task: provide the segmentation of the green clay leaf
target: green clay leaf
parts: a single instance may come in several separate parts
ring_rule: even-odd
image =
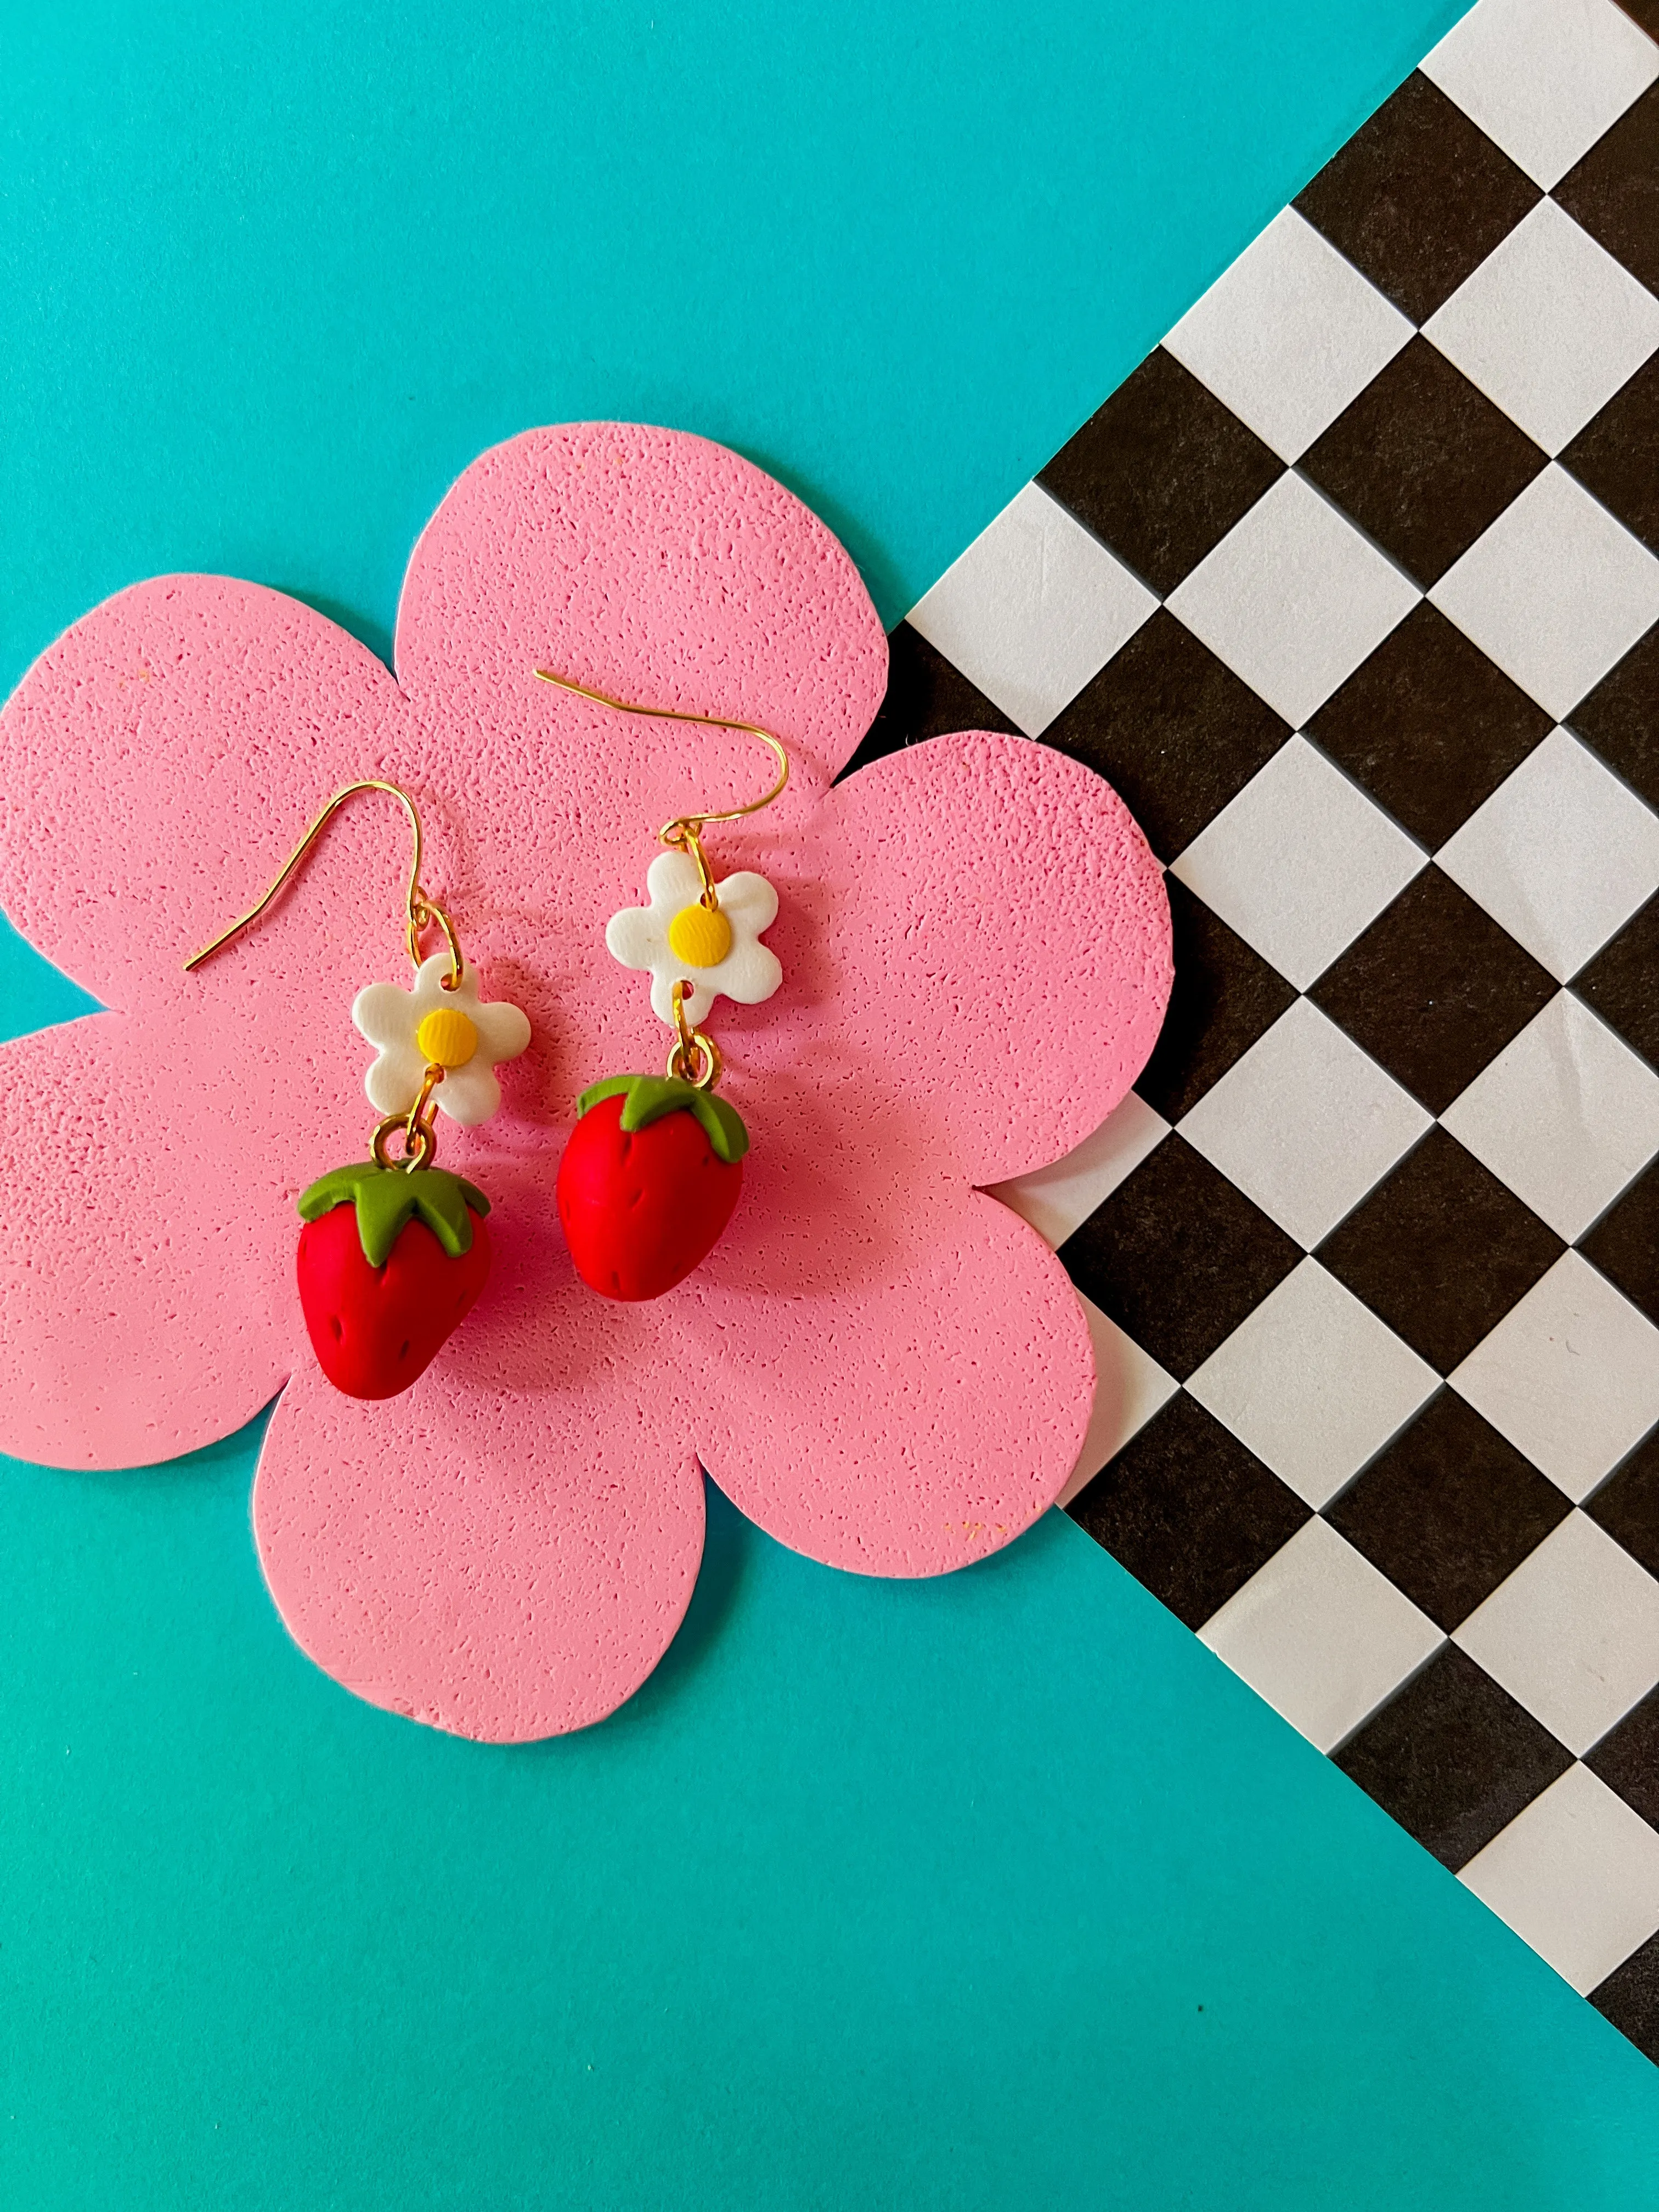
[[[618,1095],[625,1097],[620,1127],[631,1134],[676,1111],[690,1111],[700,1123],[717,1158],[729,1164],[737,1164],[749,1150],[750,1140],[744,1124],[733,1109],[708,1091],[678,1078],[637,1074],[611,1077],[585,1091],[577,1102],[578,1120],[602,1101]]]
[[[314,1182],[298,1199],[298,1210],[303,1221],[314,1221],[343,1203],[355,1205],[361,1245],[370,1266],[383,1267],[407,1221],[417,1218],[434,1234],[447,1255],[457,1259],[469,1251],[472,1240],[471,1212],[487,1216],[490,1201],[475,1185],[443,1170],[380,1169],[373,1160],[340,1167]]]
[[[729,1164],[735,1164],[747,1153],[750,1142],[745,1125],[732,1106],[706,1091],[697,1092],[700,1108],[693,1108],[705,1129],[716,1156]]]

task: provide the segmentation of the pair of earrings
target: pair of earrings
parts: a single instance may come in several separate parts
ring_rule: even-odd
[[[352,1021],[376,1052],[364,1085],[380,1115],[367,1159],[326,1172],[301,1194],[297,1279],[308,1334],[325,1375],[343,1393],[367,1400],[392,1397],[413,1383],[474,1304],[489,1271],[489,1199],[476,1184],[435,1165],[438,1111],[464,1127],[487,1121],[501,1103],[495,1066],[523,1053],[532,1037],[528,1018],[506,1000],[484,1001],[449,914],[422,885],[422,833],[415,800],[397,783],[370,776],[344,786],[320,809],[259,901],[184,964],[192,971],[258,921],[283,890],[337,811],[358,792],[383,792],[401,805],[413,836],[404,938],[416,975],[412,988],[371,983],[353,1001]],[[538,668],[541,680],[614,711],[743,732],[762,739],[776,756],[777,780],[759,799],[728,810],[676,817],[658,833],[663,850],[646,873],[649,904],[611,916],[606,946],[624,967],[650,972],[652,1009],[674,1032],[664,1075],[615,1074],[584,1091],[557,1175],[556,1206],[577,1273],[600,1295],[628,1301],[654,1298],[679,1283],[712,1251],[736,1206],[749,1139],[741,1117],[714,1092],[724,1066],[719,1049],[702,1028],[717,995],[750,1004],[769,999],[782,980],[779,960],[760,940],[778,911],[776,891],[752,871],[715,880],[702,842],[706,828],[759,811],[782,793],[789,776],[788,754],[775,733],[750,724],[626,704]],[[422,953],[434,930],[442,949]]]

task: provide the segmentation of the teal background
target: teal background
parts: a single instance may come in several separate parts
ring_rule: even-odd
[[[411,541],[457,474],[485,447],[534,423],[595,416],[662,422],[721,439],[774,471],[823,513],[860,561],[886,620],[896,620],[1460,13],[1456,0],[629,0],[445,5],[31,6],[0,0],[0,540],[7,548],[0,690],[84,607],[137,577],[187,568],[246,575],[313,599],[387,655],[398,588]]]
[[[984,1567],[915,1587],[839,1577],[781,1552],[712,1494],[708,1559],[683,1636],[631,1706],[583,1737],[509,1752],[448,1741],[356,1704],[298,1656],[263,1592],[247,1528],[252,1432],[164,1469],[91,1478],[0,1462],[0,2203],[23,2207],[827,2206],[1625,2207],[1654,2201],[1659,2074],[1060,1516]],[[811,498],[854,546],[889,619],[902,610],[1445,27],[1443,0],[1189,0],[1066,6],[617,7],[25,10],[0,0],[0,526],[6,546],[0,685],[89,603],[139,575],[181,566],[228,569],[301,592],[384,649],[412,535],[477,449],[526,424],[598,412],[675,422],[737,444]],[[0,954],[13,1035],[89,1003],[14,939]]]
[[[1650,2205],[1659,2103],[1650,2064],[1060,1515],[988,1565],[938,1583],[886,1584],[836,1575],[781,1550],[711,1491],[708,1556],[681,1638],[637,1698],[601,1729],[525,1750],[468,1746],[353,1703],[289,1644],[265,1595],[246,1533],[252,1434],[156,1473],[89,1477],[0,1465],[4,1903],[0,1939],[4,2201],[20,2208],[604,2207],[1202,2208],[1205,2212]]]

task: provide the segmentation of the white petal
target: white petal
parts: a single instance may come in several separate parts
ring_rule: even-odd
[[[470,1014],[478,1034],[478,1057],[492,1065],[517,1057],[528,1047],[532,1027],[526,1014],[507,1000],[473,1005]]]
[[[685,979],[679,966],[669,965],[654,969],[651,998],[653,1010],[663,1023],[673,1026],[672,993],[674,982]],[[706,980],[697,981],[685,1002],[688,1019],[695,1028],[708,1017],[717,994]]]
[[[672,848],[659,854],[652,862],[647,873],[647,885],[652,908],[661,912],[666,919],[701,896],[702,878],[694,860],[684,851]]]
[[[432,1094],[434,1104],[450,1119],[461,1126],[476,1126],[488,1121],[498,1109],[501,1101],[501,1087],[489,1063],[477,1056],[460,1068],[450,1072]]]
[[[660,920],[651,908],[629,908],[614,914],[607,926],[605,939],[607,948],[621,964],[634,969],[651,969],[658,960],[666,957],[665,935]]]
[[[418,1018],[410,994],[392,983],[377,982],[358,992],[352,1006],[352,1019],[364,1037],[377,1047],[411,1046]]]
[[[383,1048],[370,1066],[365,1079],[365,1090],[371,1103],[381,1115],[408,1111],[417,1097],[424,1073],[424,1060],[411,1043],[392,1045]]]
[[[717,888],[720,905],[738,933],[750,933],[757,936],[764,932],[775,919],[778,908],[778,894],[768,880],[757,872],[744,870],[720,882]]]
[[[766,1000],[778,989],[782,979],[781,966],[776,956],[766,946],[757,942],[738,945],[714,974],[714,989],[729,999],[738,1003],[756,1004]]]
[[[452,957],[447,949],[425,959],[417,971],[410,996],[416,1023],[428,1013],[443,1007],[453,1007],[472,1017],[477,1003],[477,975],[470,963],[463,962],[461,980],[454,991],[445,989],[443,979],[450,973]]]

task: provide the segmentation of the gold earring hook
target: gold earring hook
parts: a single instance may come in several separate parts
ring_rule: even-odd
[[[702,884],[701,902],[710,910],[718,909],[718,895],[701,842],[702,832],[708,824],[734,821],[763,810],[775,801],[787,785],[790,771],[788,755],[781,739],[768,729],[743,721],[676,710],[660,709],[626,702],[588,689],[544,668],[534,671],[538,678],[574,696],[626,714],[731,730],[754,736],[768,744],[777,759],[780,772],[775,783],[760,799],[722,811],[705,811],[673,818],[659,831],[659,842],[672,848],[690,852],[697,866]]]
[[[406,898],[406,942],[411,961],[417,969],[422,963],[421,933],[434,923],[442,930],[450,954],[450,972],[442,981],[444,988],[453,990],[459,987],[464,963],[456,932],[447,914],[424,892],[420,882],[423,835],[414,800],[400,786],[388,781],[364,777],[341,788],[327,801],[301,836],[274,880],[256,903],[184,963],[185,972],[191,972],[262,916],[287,885],[333,815],[357,792],[378,791],[395,798],[406,813],[412,832],[413,853]]]

